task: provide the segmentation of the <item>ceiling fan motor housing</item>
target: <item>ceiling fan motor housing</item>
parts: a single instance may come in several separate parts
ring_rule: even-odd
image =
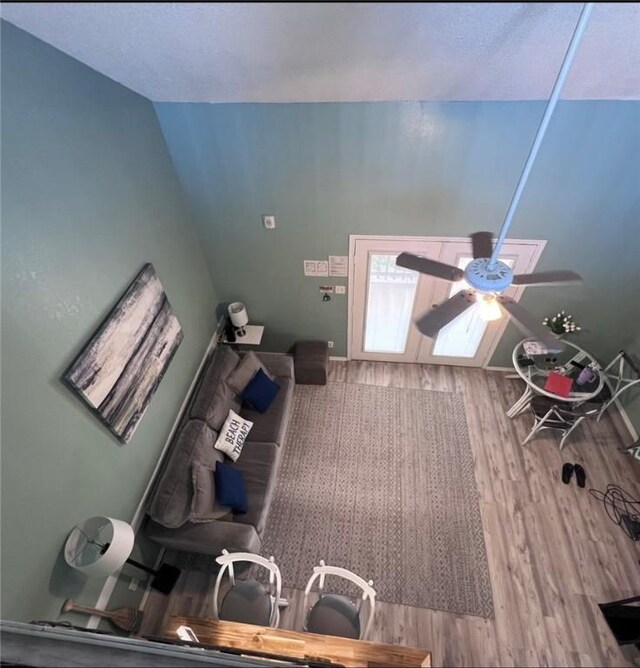
[[[511,268],[505,263],[498,260],[490,267],[490,258],[478,258],[471,261],[467,266],[465,270],[465,279],[468,284],[479,292],[494,293],[498,293],[503,291],[511,285],[513,278],[513,274]]]

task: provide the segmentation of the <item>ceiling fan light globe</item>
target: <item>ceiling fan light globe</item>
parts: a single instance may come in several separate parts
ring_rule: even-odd
[[[478,294],[477,298],[480,315],[483,321],[488,322],[497,320],[502,317],[502,311],[496,298],[494,295],[484,295]]]

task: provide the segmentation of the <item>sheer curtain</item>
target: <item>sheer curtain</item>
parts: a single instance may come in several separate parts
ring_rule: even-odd
[[[397,254],[387,255],[371,254],[369,262],[369,272],[364,350],[368,352],[404,353],[408,330],[410,324],[418,277],[417,273],[394,265]]]

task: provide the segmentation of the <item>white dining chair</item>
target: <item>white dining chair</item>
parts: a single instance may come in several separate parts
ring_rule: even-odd
[[[585,419],[597,415],[600,410],[600,403],[593,400],[579,404],[563,403],[545,396],[534,396],[529,405],[534,419],[534,423],[527,437],[522,441],[522,445],[527,444],[540,431],[544,429],[551,429],[563,433],[558,448],[563,448],[569,436]]]
[[[225,549],[216,560],[221,567],[216,580],[213,593],[213,607],[214,619],[251,624],[262,626],[278,627],[280,618],[279,608],[288,605],[287,601],[281,598],[281,573],[272,556],[268,559],[256,554],[243,552],[230,553]],[[268,587],[253,579],[237,580],[234,565],[241,562],[248,562],[267,569],[269,573]],[[218,602],[220,589],[223,577],[228,574],[231,585],[220,603]]]
[[[603,397],[603,402],[598,415],[597,420],[599,421],[608,408],[623,394],[635,386],[640,386],[640,370],[638,366],[630,356],[622,349],[603,370],[605,385],[608,389],[608,397]]]
[[[321,560],[319,566],[314,567],[313,574],[309,580],[305,589],[303,610],[308,610],[303,626],[304,630],[314,633],[358,639],[365,639],[369,633],[375,611],[375,600],[376,594],[371,580],[367,581],[349,570],[340,567],[328,566]],[[325,581],[327,576],[335,576],[351,582],[357,586],[362,592],[356,604],[349,597],[336,594],[324,593]],[[313,586],[317,580],[319,599],[312,607],[308,609],[308,598]]]

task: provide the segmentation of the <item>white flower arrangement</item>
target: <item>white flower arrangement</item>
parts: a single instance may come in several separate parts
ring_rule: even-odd
[[[545,317],[542,322],[542,324],[548,327],[556,334],[563,334],[572,333],[582,330],[573,319],[572,315],[567,315],[563,309],[555,315],[550,317]]]

